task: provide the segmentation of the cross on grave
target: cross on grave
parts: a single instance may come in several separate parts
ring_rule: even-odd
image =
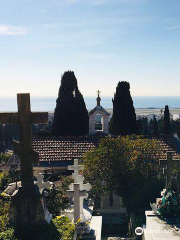
[[[80,200],[82,197],[84,197],[82,198],[87,197],[87,193],[86,190],[82,190],[81,192],[80,188],[80,184],[78,183],[74,183],[73,186],[74,184],[73,190],[67,190],[67,195],[70,197],[74,197],[74,223],[77,223],[80,218]]]
[[[38,158],[38,153],[33,150],[32,147],[31,124],[46,123],[48,122],[48,113],[46,112],[37,112],[33,113],[31,112],[30,103],[30,94],[26,93],[28,94],[17,94],[18,113],[0,113],[0,123],[3,124],[18,124],[19,128],[19,142],[15,141],[13,141],[13,149],[15,154],[19,156],[21,163],[21,183],[22,187],[31,187],[34,185],[33,168],[33,162],[37,162]]]
[[[163,174],[165,173],[166,175],[166,182],[165,187],[166,189],[170,188],[170,190],[172,186],[173,170],[173,164],[176,163],[180,164],[180,159],[173,160],[173,152],[171,151],[167,151],[167,158],[165,159],[160,159],[159,162],[160,167],[161,165],[165,167],[164,169],[163,167]],[[166,170],[166,174],[165,171],[165,169]]]
[[[84,184],[83,181],[84,181],[84,177],[81,175],[80,175],[76,178],[75,183],[78,183],[80,186],[80,191],[86,190],[84,191],[90,191],[90,190],[92,187],[93,186],[89,183]],[[84,199],[87,199],[88,198],[88,194],[87,192],[86,196],[84,196],[80,197],[80,218],[83,222],[84,220],[83,205]],[[69,185],[69,188],[72,192],[74,189],[74,183],[73,183]]]
[[[79,173],[80,170],[84,170],[84,166],[77,165],[80,163],[78,163],[78,159],[74,159],[74,165],[70,165],[68,166],[68,170],[73,170],[74,172],[73,176],[74,180],[78,177]]]
[[[19,128],[19,142],[13,140],[13,149],[15,154],[19,156],[21,164],[20,163],[21,175],[21,187],[13,193],[11,198],[10,211],[10,222],[14,224],[37,224],[50,222],[51,216],[46,207],[46,202],[44,197],[39,191],[37,185],[34,185],[33,166],[33,162],[38,161],[38,153],[32,149],[32,145],[31,124],[44,123],[48,123],[48,113],[38,113],[40,112],[33,113],[31,112],[30,103],[30,94],[17,94],[18,113],[0,113],[0,123],[5,124],[18,124]]]
[[[37,186],[39,187],[39,191],[42,193],[44,189],[50,189],[51,187],[51,183],[47,181],[48,182],[44,182],[44,177],[42,173],[38,173],[36,176],[37,180]]]

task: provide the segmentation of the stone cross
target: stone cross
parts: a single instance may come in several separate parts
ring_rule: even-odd
[[[79,189],[80,187],[80,191],[90,191],[90,190],[92,187],[93,186],[89,183],[85,184],[83,183],[84,179],[85,178],[81,175],[79,175],[74,182],[79,184],[80,185]],[[80,217],[82,221],[84,220],[83,205],[84,199],[87,199],[88,197],[88,192],[85,196],[81,196],[80,199]],[[72,192],[74,189],[74,184],[73,182],[70,186],[69,184],[69,188]]]
[[[173,175],[173,164],[175,163],[179,163],[180,165],[180,159],[173,160],[173,152],[171,151],[167,151],[167,158],[165,159],[160,159],[159,161],[159,165],[164,165],[162,166],[166,167],[166,183],[165,188],[168,189],[166,188],[171,188]],[[163,172],[164,174],[164,170],[163,168]]]
[[[87,193],[86,190],[82,190],[81,192],[80,188],[80,184],[78,183],[74,183],[73,190],[67,190],[67,195],[70,197],[74,197],[74,223],[77,223],[80,218],[80,198],[82,197],[84,197],[82,198],[87,197]]]
[[[40,173],[36,175],[37,181],[37,185],[39,188],[40,193],[42,193],[44,189],[50,189],[51,187],[51,183],[47,181],[48,182],[45,182],[43,181],[44,177],[42,173]]]
[[[74,165],[70,165],[68,166],[68,170],[73,170],[74,171],[73,178],[76,179],[77,178],[79,174],[79,170],[84,170],[84,166],[82,166],[78,165],[78,159],[74,159]]]
[[[97,100],[97,106],[100,106],[101,98],[100,97],[100,93],[102,93],[98,90],[97,92],[98,96],[96,100]]]
[[[102,93],[98,90],[97,92],[98,96],[99,97],[100,97],[100,93]]]
[[[25,94],[17,94],[18,113],[0,113],[0,123],[3,124],[18,124],[19,126],[19,142],[15,141],[13,141],[13,149],[15,154],[19,156],[21,163],[21,181],[22,187],[33,187],[34,185],[33,168],[33,162],[37,161],[38,159],[38,153],[33,150],[32,147],[31,124],[46,123],[48,123],[48,113],[46,112],[37,112],[33,113],[31,112],[30,103],[30,94],[29,93]]]

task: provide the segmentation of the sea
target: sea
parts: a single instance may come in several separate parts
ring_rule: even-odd
[[[132,98],[134,103],[134,107],[137,109],[159,109],[164,108],[166,104],[167,105],[171,108],[177,109],[180,108],[180,96],[170,96],[172,97],[166,96],[135,96],[133,97]],[[53,112],[55,108],[56,104],[56,97],[31,97],[31,110],[34,111],[44,111]],[[0,112],[4,112],[11,111],[9,112],[17,111],[17,101],[15,97],[0,97]],[[114,97],[101,97],[101,104],[104,108],[108,109],[112,109],[113,105],[112,104],[112,98]],[[96,105],[96,96],[94,97],[84,97],[85,102],[88,110],[93,109]]]

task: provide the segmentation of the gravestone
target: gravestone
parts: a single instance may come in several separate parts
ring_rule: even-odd
[[[80,170],[84,170],[84,166],[80,165],[79,166],[78,159],[74,159],[74,165],[70,165],[68,166],[68,170],[73,170],[74,171],[73,176],[74,181],[76,181],[77,177],[79,176],[79,172]]]
[[[85,178],[81,175],[80,175],[76,178],[75,183],[78,183],[79,185],[80,192],[81,191],[90,191],[90,190],[92,187],[90,183],[86,183],[86,184],[83,183],[84,179]],[[88,193],[84,194],[86,195],[80,197],[80,217],[81,221],[87,221],[87,218],[86,220],[83,212],[83,205],[84,199],[87,199],[88,197]],[[74,183],[73,183],[69,186],[69,190],[74,191]]]
[[[173,160],[173,152],[171,151],[167,151],[167,158],[165,159],[160,159],[159,161],[159,165],[162,166],[163,166],[163,174],[166,174],[166,180],[165,187],[168,191],[168,189],[172,189],[173,172],[173,164],[177,163],[180,164],[180,159]]]
[[[30,102],[30,94],[17,94],[18,113],[0,113],[0,124],[18,124],[19,128],[19,142],[13,140],[13,146],[14,154],[18,155],[20,159],[21,181],[21,187],[13,193],[11,200],[10,211],[10,219],[11,223],[16,224],[28,224],[45,223],[51,219],[47,215],[44,199],[43,195],[41,194],[37,185],[34,185],[33,167],[33,163],[38,162],[38,153],[32,149],[32,145],[31,124],[46,123],[48,122],[48,112],[42,113],[37,112],[35,113],[31,113]]]
[[[72,174],[74,181],[74,183],[73,183],[69,186],[69,190],[68,192],[69,196],[73,197],[73,191],[75,195],[75,185],[73,184],[79,184],[79,191],[83,192],[84,190],[86,193],[87,194],[83,194],[79,196],[79,218],[82,220],[80,221],[85,221],[88,219],[85,219],[83,211],[83,205],[84,199],[86,199],[88,198],[88,194],[87,191],[91,191],[90,190],[92,187],[90,183],[88,183],[84,184],[84,177],[81,175],[79,173],[80,170],[84,170],[84,166],[80,165],[79,166],[78,159],[74,159],[74,165],[70,165],[68,166],[68,170],[72,170],[75,172]],[[75,209],[75,206],[74,207]]]
[[[82,190],[81,192],[80,188],[80,184],[78,183],[73,183],[73,190],[67,190],[67,194],[69,197],[73,197],[74,199],[74,223],[77,223],[80,218],[80,198],[81,198],[84,197],[82,198],[88,197],[87,194],[86,190]]]

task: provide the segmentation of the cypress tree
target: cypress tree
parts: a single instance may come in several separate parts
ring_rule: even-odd
[[[66,71],[63,75],[61,79],[61,85],[59,89],[58,97],[56,101],[56,106],[54,114],[54,119],[52,125],[52,130],[51,134],[54,136],[78,136],[83,135],[88,133],[88,126],[89,122],[88,113],[83,97],[78,88],[77,81],[76,76],[75,78],[74,72],[70,71]]]
[[[164,117],[164,134],[168,135],[171,134],[170,125],[170,116],[169,109],[168,105],[165,106]]]
[[[130,91],[130,85],[128,82],[122,81],[123,82],[119,82],[116,88],[116,92],[114,96],[113,103],[113,111],[112,124],[112,128],[113,134],[120,135],[136,134],[137,133],[136,120],[136,115],[131,96]]]
[[[153,122],[153,134],[154,136],[158,136],[159,134],[158,126],[156,117],[154,115]]]
[[[151,119],[148,125],[148,135],[152,135],[153,133],[153,125],[154,127],[153,119]]]

